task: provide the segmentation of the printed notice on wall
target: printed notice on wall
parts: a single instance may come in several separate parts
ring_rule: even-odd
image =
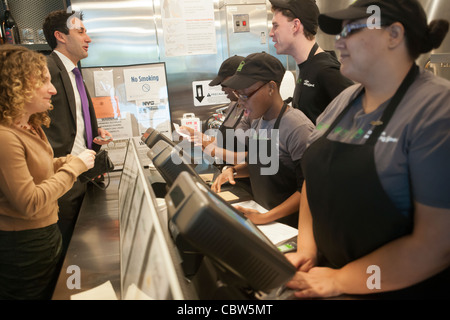
[[[210,0],[162,0],[161,6],[165,51],[166,57],[173,56],[193,55],[202,54],[217,54],[214,14],[214,3]]]
[[[172,138],[171,121],[165,65],[164,63],[151,63],[139,65],[106,67],[91,67],[82,69],[84,79],[89,91],[96,114],[98,125],[111,133],[114,140],[102,148],[107,149],[116,169],[122,169],[128,140],[135,137],[139,139],[148,128],[156,129],[167,136]],[[145,144],[140,147],[147,152],[148,148]]]
[[[127,98],[128,101],[146,100],[154,104],[158,104],[161,98],[168,98],[166,97],[160,97],[160,92],[161,84],[166,85],[165,72],[164,68],[158,67],[147,68],[125,69],[124,72],[124,80]]]
[[[196,81],[192,82],[192,86],[194,101],[194,106],[217,105],[230,103],[230,101],[227,97],[226,93],[222,91],[222,89],[220,85],[215,86],[209,86],[210,80],[204,80],[202,81]]]
[[[163,132],[168,132],[170,129],[170,113],[168,105],[168,98],[167,85],[164,66],[156,64],[147,68],[130,68],[124,70],[124,83],[126,91],[126,95],[127,101],[132,102],[137,108],[136,116],[139,124],[139,135],[145,132],[147,128],[151,127]]]

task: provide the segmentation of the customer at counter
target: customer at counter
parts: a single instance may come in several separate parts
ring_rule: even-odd
[[[212,187],[213,191],[220,192],[220,187],[225,181],[235,185],[235,178],[250,177],[251,186],[255,201],[270,211],[263,215],[251,209],[238,207],[250,220],[257,224],[264,224],[276,220],[296,227],[298,219],[298,207],[300,199],[300,191],[303,180],[300,163],[308,138],[314,127],[312,123],[302,112],[287,105],[283,100],[279,91],[280,85],[285,73],[285,68],[278,59],[266,53],[255,53],[246,57],[238,68],[234,76],[223,82],[223,85],[234,89],[240,103],[245,108],[245,112],[252,121],[252,125],[249,131],[253,133],[248,140],[248,156],[246,162],[227,169],[218,176]],[[272,174],[265,174],[261,172],[267,167],[262,159],[268,150],[273,150],[274,145],[277,150],[279,163],[277,170]],[[252,145],[258,145],[258,150],[252,149]]]
[[[315,124],[317,118],[331,101],[343,90],[354,83],[340,73],[340,64],[335,55],[325,51],[316,43],[315,36],[317,32],[319,11],[315,0],[270,0],[273,14],[272,28],[269,34],[275,44],[277,54],[287,54],[292,56],[297,63],[299,72],[294,92],[292,105],[300,110]]]
[[[387,298],[449,298],[450,294],[450,203],[448,195],[450,188],[450,134],[450,82],[418,67],[415,62],[419,55],[439,47],[448,31],[449,22],[442,20],[431,21],[428,25],[426,14],[417,0],[388,1],[358,0],[346,9],[321,15],[319,21],[321,29],[328,34],[337,34],[336,48],[341,51],[342,73],[359,84],[347,89],[334,100],[319,118],[302,161],[303,172],[305,176],[300,207],[298,251],[288,257],[298,267],[298,271],[288,286],[294,289],[298,297],[329,297],[344,294],[375,294]]]
[[[239,129],[245,131],[250,128],[251,122],[248,117],[244,115],[244,109],[239,102],[232,89],[223,85],[223,82],[233,76],[240,63],[243,61],[244,57],[235,55],[222,62],[217,75],[208,85],[213,86],[221,85],[222,90],[230,101],[229,105],[225,112],[225,118],[218,130],[220,139],[195,131],[191,128],[186,126],[181,126],[180,129],[189,133],[192,140],[201,145],[207,154],[213,156],[221,155],[224,162],[228,161],[229,164],[235,164],[240,160],[236,152],[244,150],[244,148],[238,146],[239,143],[243,143],[246,141],[240,141],[235,137],[233,142],[227,141],[227,137],[233,136],[230,131],[234,132]],[[229,159],[235,159],[232,161]]]
[[[50,299],[58,272],[57,266],[61,252],[61,234],[57,226],[58,214],[57,199],[70,189],[79,174],[93,167],[96,152],[86,149],[77,156],[69,155],[55,159],[51,147],[41,126],[48,126],[50,122],[48,111],[51,107],[51,97],[57,93],[51,82],[45,56],[20,46],[2,45],[0,49],[0,196],[0,299]]]
[[[48,114],[52,120],[50,127],[44,129],[56,156],[62,156],[68,154],[78,155],[85,147],[99,152],[101,145],[107,144],[112,140],[112,136],[107,130],[98,127],[95,111],[87,89],[83,82],[77,63],[88,56],[88,48],[91,40],[87,33],[83,23],[81,14],[69,13],[63,10],[59,10],[49,13],[44,22],[43,29],[47,42],[53,51],[48,57],[48,67],[57,93],[52,100],[54,107]],[[77,180],[71,190],[59,199],[60,215],[59,225],[63,236],[63,252],[64,254],[69,244],[78,214],[88,185]]]

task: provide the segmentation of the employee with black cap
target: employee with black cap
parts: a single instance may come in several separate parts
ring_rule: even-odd
[[[277,54],[287,54],[292,56],[297,63],[299,72],[293,98],[293,106],[301,110],[315,123],[317,116],[321,114],[328,104],[343,90],[354,83],[340,73],[340,65],[335,56],[334,52],[327,52],[320,48],[315,39],[318,27],[319,10],[314,0],[271,0],[273,15],[272,28],[269,34],[274,41]]]
[[[353,86],[338,96],[317,120],[317,126],[310,138],[309,145],[302,159],[302,167],[305,178],[300,208],[298,252],[289,257],[298,268],[298,272],[288,286],[297,290],[298,297],[333,296],[343,294],[360,294],[377,293],[385,298],[450,298],[450,274],[450,203],[448,195],[450,188],[450,133],[450,82],[418,67],[414,62],[418,55],[439,47],[448,30],[448,21],[438,20],[427,23],[426,14],[417,0],[387,1],[359,0],[346,9],[321,15],[319,19],[320,26],[326,33],[339,35],[335,47],[341,51],[342,73],[360,84]]]
[[[225,81],[232,76],[233,76],[240,63],[243,61],[244,57],[236,55],[224,60],[220,67],[217,76],[208,84],[211,86],[221,85],[223,91],[231,102],[225,112],[225,118],[222,124],[218,129],[220,133],[218,136],[220,139],[206,135],[200,132],[196,132],[191,128],[184,126],[180,127],[180,129],[189,132],[192,139],[201,144],[203,149],[207,148],[206,152],[212,156],[216,156],[221,155],[224,161],[228,160],[230,163],[236,163],[240,157],[236,154],[231,154],[226,151],[228,150],[234,153],[245,149],[237,145],[241,142],[234,138],[234,141],[226,141],[227,137],[233,137],[235,130],[240,129],[244,131],[250,128],[250,120],[244,114],[244,110],[238,102],[237,97],[233,94],[233,89],[227,87],[222,83]],[[230,160],[234,158],[234,162]]]
[[[257,224],[264,224],[275,220],[297,227],[298,209],[301,186],[303,182],[300,161],[306,146],[306,142],[313,128],[313,124],[302,112],[287,105],[280,96],[279,88],[285,72],[285,68],[279,60],[267,53],[256,53],[247,56],[238,68],[234,76],[223,82],[225,86],[235,89],[235,93],[239,98],[239,102],[246,109],[245,113],[252,120],[252,129],[248,144],[248,157],[246,163],[227,169],[217,178],[212,187],[213,191],[220,191],[220,185],[226,182],[235,183],[234,179],[249,176],[255,201],[270,211],[264,214],[249,209],[239,208],[251,220]],[[272,151],[271,157],[277,165],[264,161],[268,150]],[[257,150],[251,147],[258,146]]]

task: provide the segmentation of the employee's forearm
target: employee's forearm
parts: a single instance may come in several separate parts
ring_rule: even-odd
[[[274,208],[270,210],[266,214],[270,216],[272,222],[273,221],[274,221],[289,215],[292,214],[298,214],[299,207],[301,195],[300,192],[297,191],[282,203]]]
[[[305,180],[302,189],[300,203],[299,216],[298,237],[297,242],[298,252],[307,252],[312,254],[316,254],[317,249],[313,234],[312,217],[307,199],[306,182]]]
[[[234,166],[234,169],[236,173],[235,176],[235,178],[242,178],[249,177],[248,163],[244,163],[243,164],[239,164]]]
[[[214,156],[215,150],[214,146],[216,146],[215,137],[207,136],[209,135],[202,134],[202,139],[201,141],[202,147],[204,150],[208,148],[210,146],[211,151],[211,155]]]
[[[431,208],[415,202],[415,213],[414,228],[413,233],[390,242],[369,254],[346,265],[337,272],[337,280],[342,292],[359,294],[372,293],[376,290],[370,288],[367,284],[367,279],[372,275],[367,273],[369,266],[375,266],[379,271],[379,275],[372,271],[374,277],[378,276],[381,284],[380,292],[396,290],[411,286],[432,276],[449,267],[450,263],[450,240],[448,236],[448,230],[450,223],[448,216],[450,211],[447,209]]]
[[[410,286],[423,280],[433,274],[422,265],[431,263],[427,258],[427,248],[421,248],[412,242],[409,235],[388,244],[366,256],[349,263],[337,272],[337,282],[341,292],[349,294],[365,294],[398,290]],[[380,288],[376,287],[378,281]]]
[[[233,164],[242,164],[245,162],[246,156],[246,152],[236,152],[225,149],[218,146],[217,145],[215,141],[214,142],[206,145],[207,146],[203,145],[204,149],[203,152],[213,157],[216,157],[228,163]]]

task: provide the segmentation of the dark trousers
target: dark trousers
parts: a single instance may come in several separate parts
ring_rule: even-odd
[[[47,227],[36,229],[20,231],[0,231],[0,299],[15,300],[38,300],[51,299],[59,272],[58,266],[61,254],[61,234],[57,225],[54,224]]]
[[[58,202],[59,208],[59,216],[58,225],[60,229],[62,235],[63,247],[63,252],[62,254],[64,258],[67,251],[73,232],[87,187],[87,183],[81,183],[78,179],[69,191],[59,198]]]

